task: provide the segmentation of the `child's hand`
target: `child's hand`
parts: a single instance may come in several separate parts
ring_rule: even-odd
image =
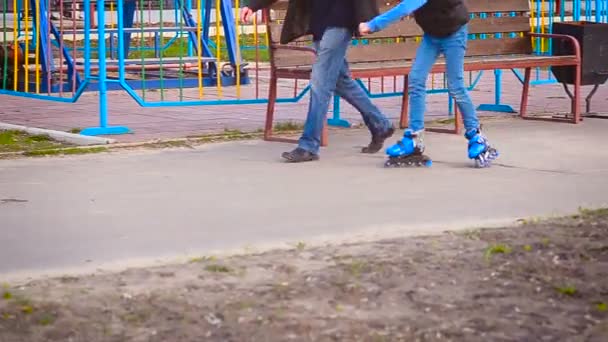
[[[243,7],[241,10],[241,22],[244,23],[248,23],[250,22],[252,18],[254,13],[253,12],[249,7]]]
[[[366,35],[372,32],[368,24],[366,23],[360,23],[359,26],[359,33],[362,35]]]

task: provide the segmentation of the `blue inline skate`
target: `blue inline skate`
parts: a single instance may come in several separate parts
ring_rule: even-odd
[[[416,166],[418,167],[423,166],[430,167],[432,164],[432,160],[427,156],[423,154],[424,150],[421,133],[416,133],[409,129],[404,132],[403,139],[399,141],[395,144],[387,148],[386,152],[389,158],[385,163],[385,167],[409,167]]]
[[[493,160],[495,160],[499,156],[499,152],[494,148],[490,145],[486,137],[481,133],[479,128],[473,129],[465,133],[465,136],[468,141],[468,157],[474,160],[476,168],[483,168],[490,167]]]

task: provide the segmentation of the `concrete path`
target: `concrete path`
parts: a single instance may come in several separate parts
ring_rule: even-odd
[[[212,144],[186,150],[142,151],[58,158],[0,161],[0,280],[45,274],[117,268],[161,262],[184,261],[193,256],[207,255],[221,251],[243,251],[302,242],[311,243],[436,232],[447,229],[511,223],[520,217],[541,216],[574,212],[580,206],[599,206],[608,203],[608,120],[588,119],[580,125],[512,120],[494,120],[486,123],[486,132],[503,155],[492,169],[472,169],[466,154],[466,145],[462,136],[427,133],[428,154],[436,161],[431,169],[383,169],[384,154],[362,155],[357,151],[369,138],[364,130],[335,131],[319,162],[296,165],[280,163],[279,154],[293,145],[255,141]]]

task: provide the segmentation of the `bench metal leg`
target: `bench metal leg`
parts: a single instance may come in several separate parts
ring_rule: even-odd
[[[321,143],[320,141],[321,146],[325,147],[328,146],[328,126],[327,122],[324,122],[322,130],[321,139]]]
[[[408,128],[409,122],[408,114],[409,104],[409,94],[408,90],[409,86],[409,80],[408,75],[404,75],[404,80],[402,102],[400,118],[399,125],[401,129],[405,129]]]
[[[456,100],[454,100],[455,106],[454,105],[455,111],[454,121],[455,120],[454,134],[458,134],[457,135],[461,134],[462,130],[463,123],[462,122],[462,116],[457,103],[456,104]]]
[[[531,73],[531,68],[525,68],[525,73],[523,85],[522,96],[520,106],[520,117],[524,119],[526,118],[526,114],[528,98],[530,81]]]
[[[426,128],[425,130],[429,132],[440,133],[457,134],[461,134],[463,124],[462,123],[462,116],[460,112],[457,104],[455,100],[450,97],[450,101],[454,101],[454,127],[453,129],[445,128]]]
[[[274,137],[273,133],[274,113],[276,104],[277,96],[277,85],[278,79],[273,73],[270,80],[269,93],[267,108],[267,112],[265,125],[264,132],[264,140],[268,141],[290,143],[296,143],[299,141],[296,139],[284,138],[278,137]],[[321,138],[321,146],[326,147],[328,144],[328,132],[327,123],[325,119],[322,131]]]
[[[552,117],[528,117],[526,112],[527,108],[529,90],[530,82],[531,68],[526,68],[523,87],[520,112],[520,116],[522,119],[533,120],[546,121],[569,122],[575,124],[579,123],[582,119],[580,108],[581,77],[580,72],[581,67],[577,64],[574,85],[574,95],[571,94],[565,85],[563,86],[571,100],[571,113],[564,118],[555,115]]]
[[[272,136],[274,113],[277,95],[277,79],[273,72],[271,76],[269,88],[269,95],[267,107],[267,112],[265,125],[264,136],[264,140],[272,140]]]
[[[574,88],[574,98],[572,102],[572,106],[573,122],[574,124],[578,124],[582,119],[581,115],[580,110],[581,76],[581,66],[579,62],[576,67],[575,81]]]

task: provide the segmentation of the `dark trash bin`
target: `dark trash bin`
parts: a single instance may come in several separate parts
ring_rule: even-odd
[[[579,42],[581,50],[581,85],[594,85],[594,88],[586,99],[587,107],[587,114],[590,110],[590,101],[598,86],[604,84],[608,79],[608,24],[585,21],[577,21],[573,22],[559,22],[553,23],[552,30],[554,34],[563,34],[572,36]],[[551,68],[553,74],[558,82],[562,83],[567,90],[566,84],[574,84],[576,68],[573,66],[559,66]],[[563,55],[571,55],[575,53],[572,44],[566,41],[553,40],[552,54],[556,56]]]

